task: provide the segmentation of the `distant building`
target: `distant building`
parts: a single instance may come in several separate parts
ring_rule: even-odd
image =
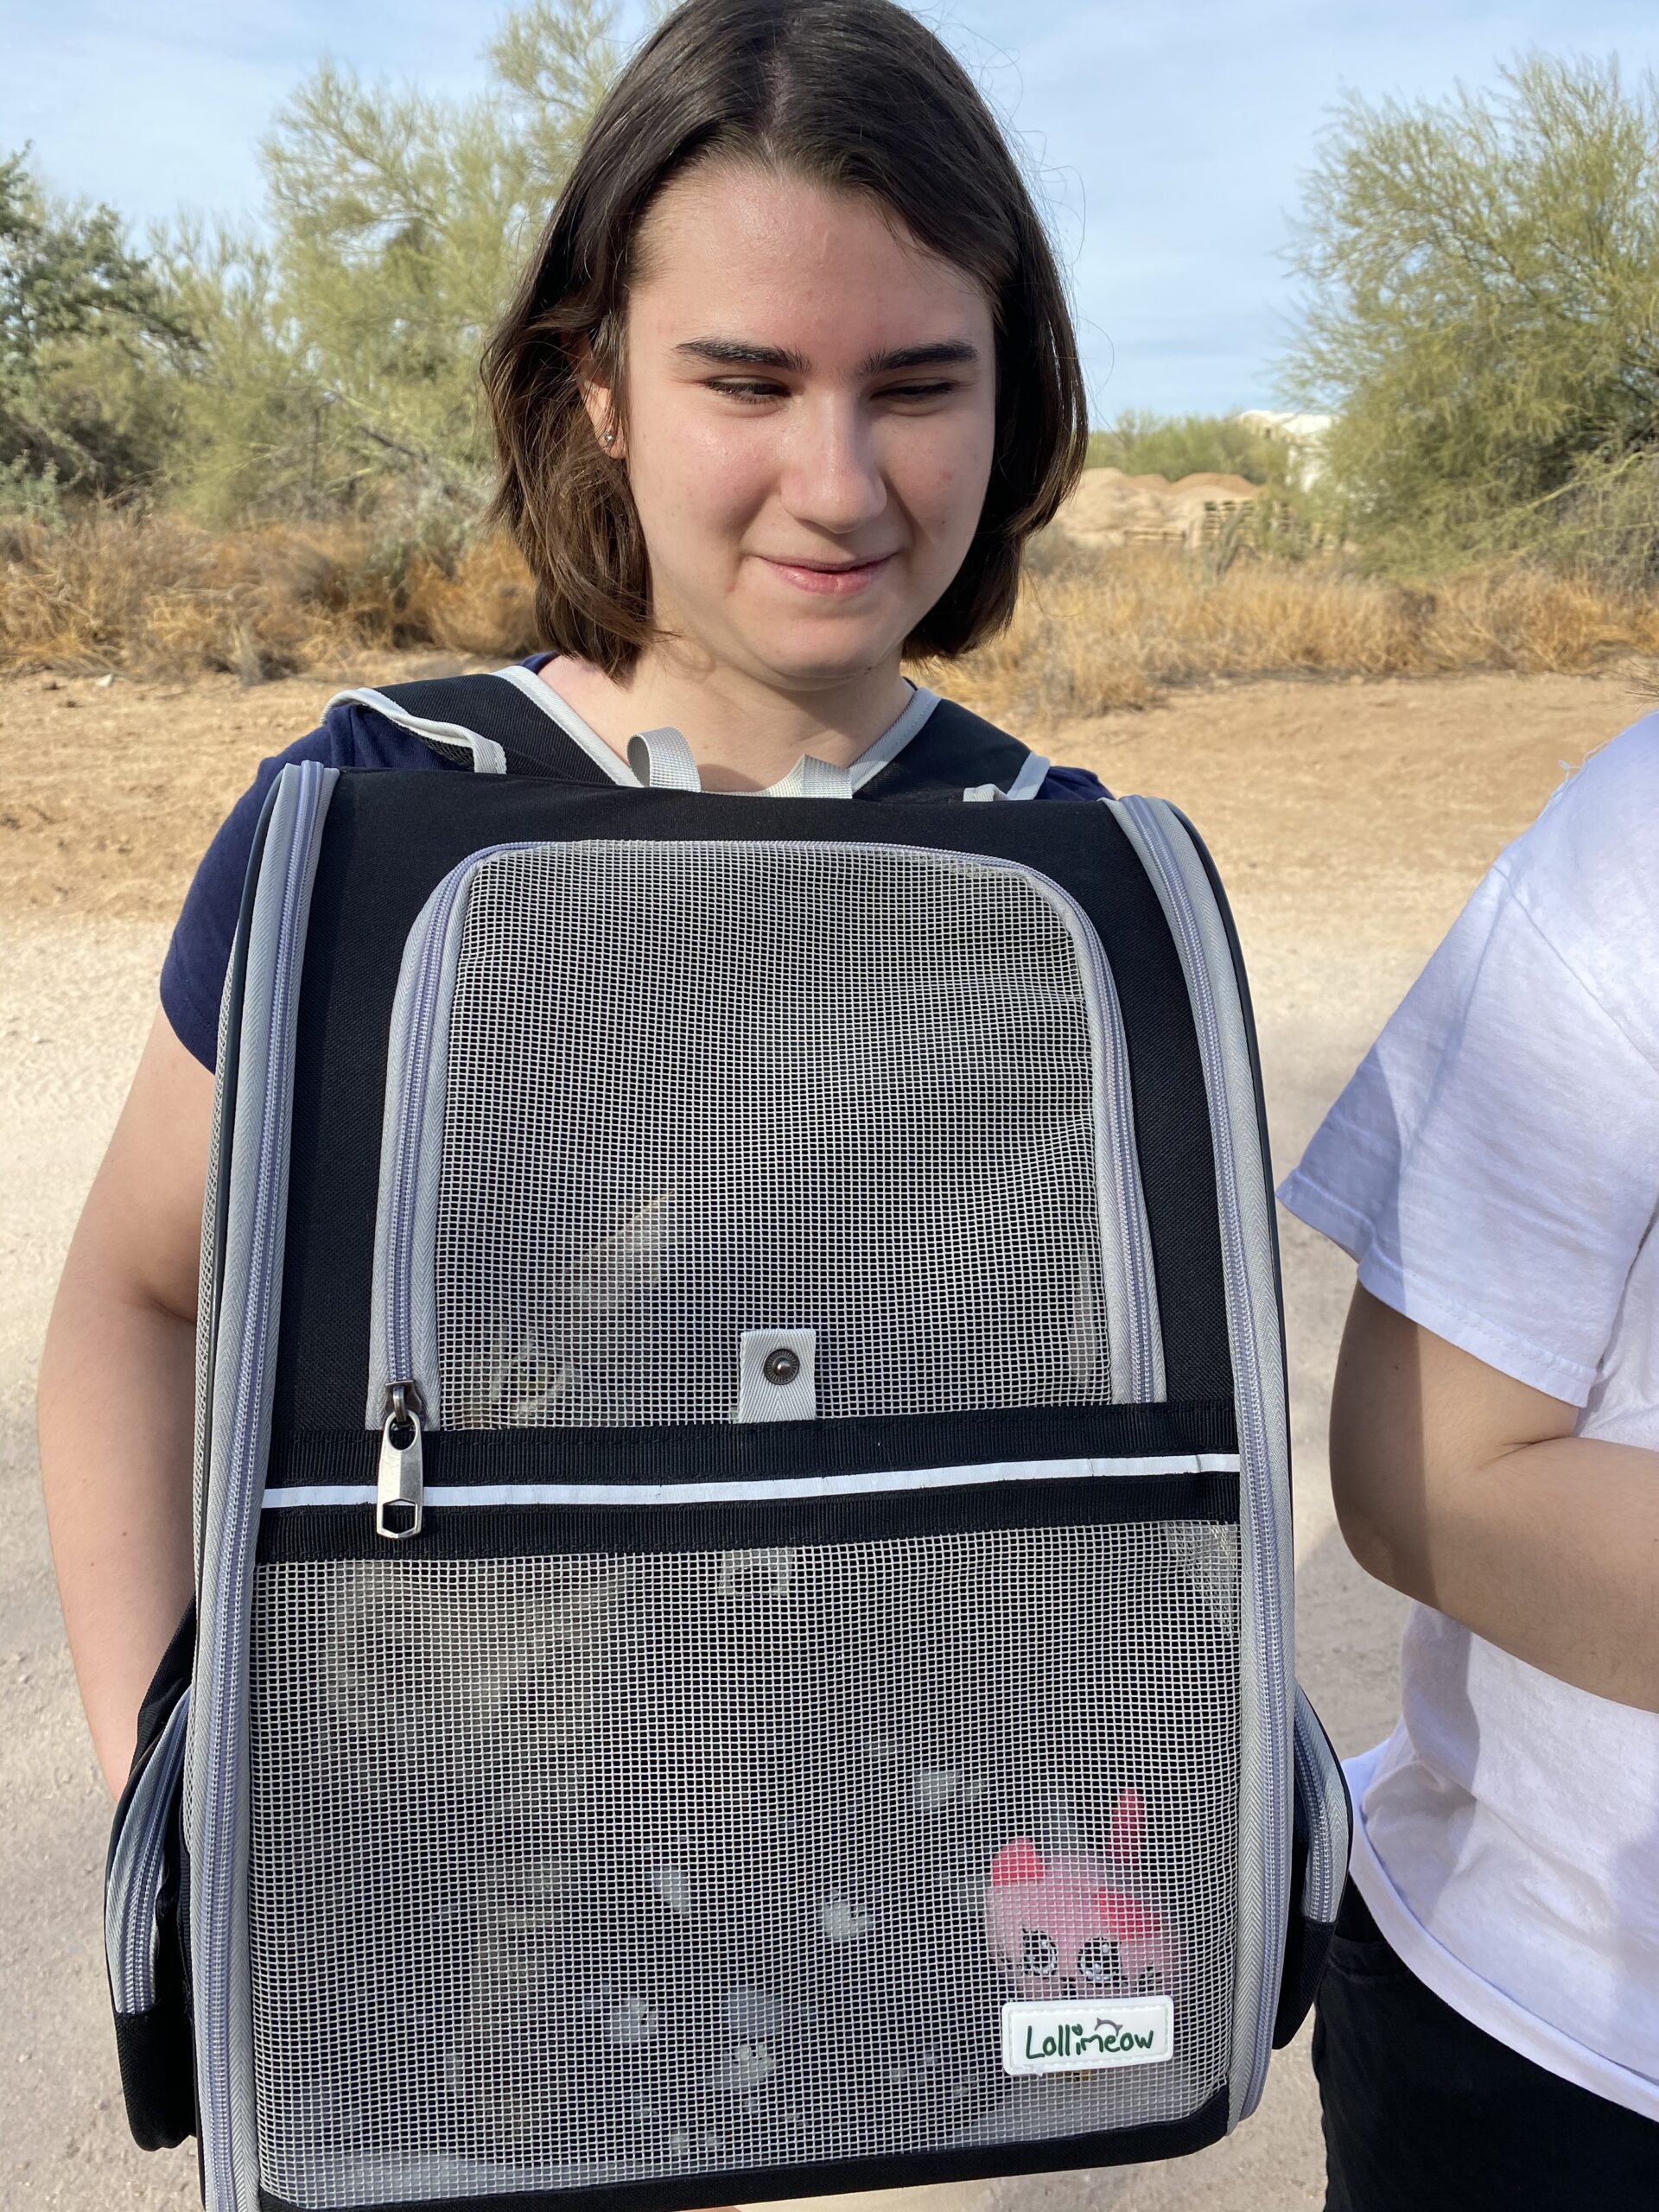
[[[1289,449],[1292,470],[1302,486],[1311,486],[1323,471],[1321,447],[1336,418],[1331,414],[1262,410],[1243,410],[1234,418],[1268,441],[1282,443]]]

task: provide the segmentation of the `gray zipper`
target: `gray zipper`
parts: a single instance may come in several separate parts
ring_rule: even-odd
[[[247,2002],[245,1939],[238,1941],[246,1870],[238,1833],[245,1827],[247,1783],[247,1636],[280,1290],[292,1087],[292,1050],[305,926],[323,817],[339,772],[307,761],[282,771],[295,797],[284,854],[261,1053],[263,1084],[244,1049],[242,1102],[258,1116],[251,1171],[237,1163],[232,1174],[251,1196],[246,1284],[234,1347],[234,1393],[226,1411],[226,1449],[216,1458],[207,1501],[208,1531],[194,1703],[201,1724],[191,1732],[191,1927],[198,2036],[198,2085],[206,2204],[209,2212],[247,2204],[257,2179],[257,2152],[239,2133],[245,2115],[251,2126],[251,2097],[238,2093],[238,2071],[245,2066],[248,2039],[236,2031]],[[264,868],[272,867],[273,842],[268,840]]]
[[[378,1362],[385,1368],[371,1389],[382,1430],[377,1474],[376,1527],[381,1536],[398,1541],[419,1535],[424,1515],[423,1429],[438,1412],[437,1376],[417,1376],[412,1322],[416,1228],[434,1043],[441,1018],[448,1020],[444,984],[454,971],[445,955],[450,935],[478,869],[486,861],[536,849],[532,842],[519,842],[486,848],[454,867],[435,888],[411,931],[398,988],[401,1001],[405,975],[413,983],[408,1006],[394,1014],[394,1034],[402,1044],[397,1065],[389,1067],[388,1112],[382,1141],[389,1160],[378,1211],[374,1287]]]
[[[1206,931],[1174,840],[1178,835],[1198,867],[1186,835],[1164,804],[1131,796],[1110,804],[1152,877],[1175,939],[1195,1020],[1208,1103],[1216,1171],[1230,1336],[1238,1409],[1243,1501],[1247,1517],[1246,1569],[1255,1608],[1255,1628],[1241,1654],[1241,1670],[1254,1669],[1254,1719],[1241,1707],[1242,1792],[1249,1783],[1250,1740],[1254,1735],[1262,1779],[1261,1849],[1248,1853],[1241,1834],[1241,1883],[1252,1857],[1259,1861],[1259,1966],[1247,2067],[1241,2076],[1236,2051],[1230,2125],[1248,2115],[1259,2099],[1268,2064],[1288,1910],[1292,1815],[1290,1624],[1287,1617],[1288,1474],[1282,1407],[1271,1415],[1262,1391],[1265,1363],[1281,1360],[1276,1320],[1266,1342],[1257,1306],[1277,1309],[1270,1261],[1245,1233],[1238,1132],[1256,1130],[1256,1106],[1248,1062],[1239,1065],[1243,1018],[1230,952],[1214,908]],[[1247,1135],[1246,1172],[1261,1173],[1254,1134]],[[1219,993],[1225,991],[1231,1017],[1224,1029]]]
[[[368,1419],[381,1428],[376,1494],[377,1529],[397,1541],[418,1533],[424,1511],[423,1431],[442,1423],[437,1375],[417,1350],[413,1319],[416,1222],[430,1194],[423,1189],[429,1116],[442,1108],[432,1096],[430,1072],[454,969],[451,949],[474,880],[482,865],[512,854],[549,849],[544,841],[506,843],[481,849],[457,865],[436,887],[410,933],[400,979],[385,1128],[375,1257],[375,1326]],[[1158,1402],[1165,1393],[1163,1353],[1152,1250],[1135,1140],[1128,1049],[1114,977],[1097,932],[1075,898],[1046,875],[1017,861],[977,854],[958,856],[967,864],[1018,875],[1057,911],[1072,941],[1084,984],[1094,1052],[1096,1170],[1100,1191],[1102,1260],[1109,1275],[1109,1341],[1114,1402]],[[931,849],[884,845],[874,849],[936,864],[957,857]],[[848,848],[804,843],[799,849],[845,851]]]
[[[141,2014],[154,2006],[157,1898],[164,1869],[165,1847],[184,1758],[189,1696],[188,1687],[167,1720],[136,1788],[111,1855],[105,1898],[105,1946],[114,2009],[121,2016]]]

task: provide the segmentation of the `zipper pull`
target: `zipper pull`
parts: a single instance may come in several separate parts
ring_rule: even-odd
[[[394,1541],[410,1538],[419,1533],[423,1520],[423,1438],[420,1395],[414,1383],[389,1384],[386,1394],[386,1412],[378,1467],[376,1524],[378,1535]]]

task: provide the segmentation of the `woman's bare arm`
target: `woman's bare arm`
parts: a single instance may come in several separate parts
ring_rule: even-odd
[[[48,1524],[69,1643],[98,1758],[112,1791],[122,1786],[133,1751],[137,1711],[156,1664],[188,1601],[192,1586],[191,1515],[194,1351],[200,1224],[213,1081],[157,1014],[121,1116],[80,1217],[59,1286],[43,1351],[38,1402],[41,1458]]]
[[[1340,1527],[1357,1560],[1371,1573],[1552,1676],[1608,1699],[1659,1712],[1659,1452],[1573,1435],[1574,1408],[1497,1371],[1356,1287],[1338,1363],[1330,1428],[1332,1473]]]

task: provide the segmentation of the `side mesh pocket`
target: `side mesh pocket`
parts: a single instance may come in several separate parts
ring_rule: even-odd
[[[181,1801],[195,1624],[192,1606],[168,1645],[141,1709],[134,1764],[115,1813],[105,1879],[105,1947],[120,2073],[129,2124],[136,2141],[147,2150],[172,2147],[193,2132],[195,2125],[193,2050],[182,1940]]]
[[[1311,2006],[1327,1960],[1348,1865],[1351,1832],[1351,1809],[1343,1770],[1315,1711],[1299,1685],[1294,1707],[1294,1816],[1291,1913],[1282,1980],[1274,2031],[1274,2047],[1281,2049],[1294,2037]]]

